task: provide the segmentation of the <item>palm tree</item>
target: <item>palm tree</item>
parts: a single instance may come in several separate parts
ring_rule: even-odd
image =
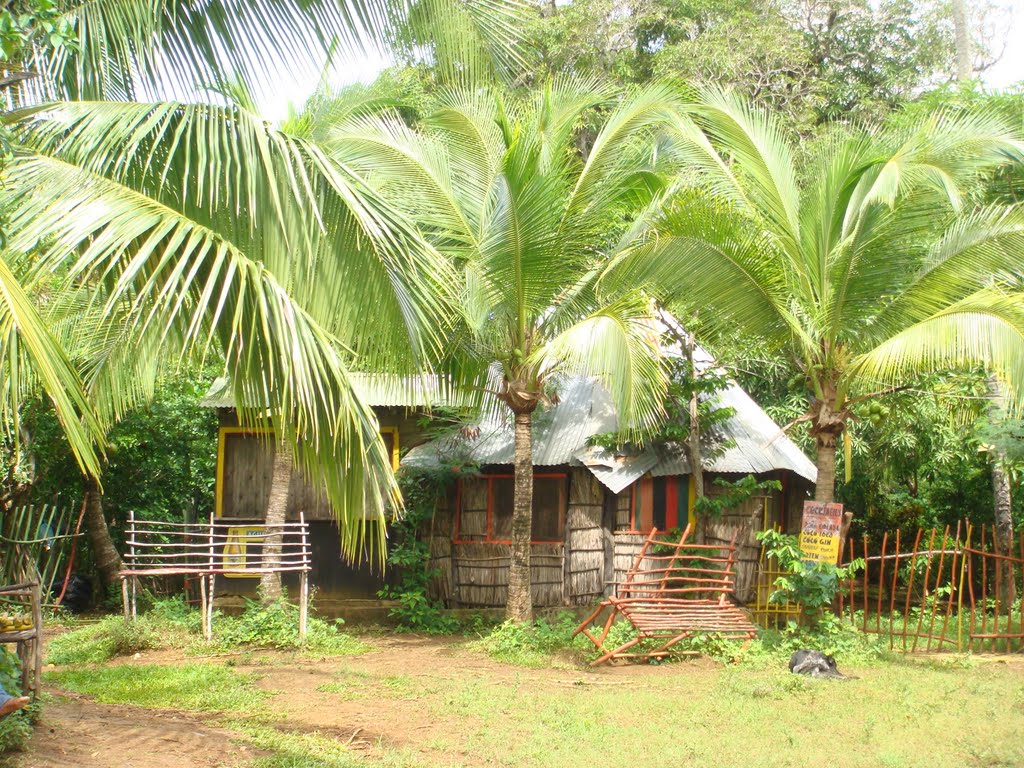
[[[617,405],[624,431],[642,429],[660,420],[666,384],[648,298],[629,288],[607,292],[598,285],[598,264],[630,239],[629,222],[656,199],[664,176],[652,135],[674,112],[671,90],[658,86],[625,96],[593,82],[566,80],[514,101],[490,90],[448,92],[421,126],[410,128],[396,115],[349,116],[323,139],[324,150],[339,163],[359,170],[382,196],[417,222],[429,240],[462,269],[462,326],[450,344],[463,371],[475,368],[515,421],[514,495],[507,617],[520,623],[532,617],[530,558],[533,483],[532,417],[538,407],[556,397],[559,375],[569,373],[601,377]],[[601,120],[596,132],[583,130],[587,117]]]
[[[5,174],[4,196],[12,207],[9,247],[0,261],[0,331],[4,336],[2,368],[9,377],[0,406],[4,427],[16,433],[19,405],[36,385],[49,395],[86,476],[99,478],[104,428],[97,410],[122,411],[150,388],[138,377],[137,352],[144,347],[224,355],[247,419],[257,420],[268,410],[280,441],[304,441],[299,464],[327,479],[327,491],[342,524],[345,552],[357,552],[363,531],[364,478],[370,484],[369,503],[382,506],[397,494],[372,415],[349,387],[348,365],[418,368],[430,343],[430,330],[448,311],[436,280],[446,278],[445,267],[407,226],[353,177],[306,146],[278,134],[245,110],[192,104],[108,102],[173,91],[193,94],[205,86],[255,85],[273,66],[273,54],[287,49],[289,70],[340,42],[351,50],[367,44],[400,46],[421,40],[438,26],[457,31],[461,44],[432,50],[441,70],[466,76],[483,71],[498,72],[520,61],[514,22],[525,7],[516,0],[461,3],[438,0],[406,6],[373,0],[251,3],[240,13],[236,4],[213,0],[199,10],[178,0],[65,3],[51,22],[71,38],[55,44],[44,29],[29,29],[14,62],[36,75],[15,85],[14,102],[28,108],[5,115],[16,155]],[[54,271],[97,292],[100,316],[125,315],[120,331],[106,334],[120,352],[106,359],[103,402],[89,402],[100,391],[86,386],[33,303],[40,286]],[[30,106],[57,98],[81,99],[72,103]],[[33,0],[4,8],[37,11]]]
[[[833,500],[837,441],[862,402],[910,386],[920,373],[982,362],[999,372],[1019,404],[1024,393],[1024,304],[1018,278],[1024,265],[1024,209],[1011,206],[972,206],[969,193],[988,171],[1024,157],[1019,135],[993,115],[935,113],[910,130],[879,132],[850,128],[825,141],[801,164],[776,120],[733,95],[710,89],[693,98],[678,122],[673,149],[686,159],[689,169],[674,203],[648,222],[647,236],[609,265],[604,279],[611,284],[643,284],[685,316],[697,318],[701,331],[719,339],[742,334],[792,358],[806,379],[810,405],[799,421],[808,422],[817,446],[817,500]]]

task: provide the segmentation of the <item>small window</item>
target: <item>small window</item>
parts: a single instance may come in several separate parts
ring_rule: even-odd
[[[532,530],[531,541],[536,542],[560,542],[564,537],[564,521],[567,498],[567,480],[565,475],[542,475],[534,477]],[[514,499],[514,478],[506,475],[482,477],[487,484],[487,497],[488,511],[485,536],[482,540],[496,542],[510,542],[512,538],[512,522]],[[481,540],[474,523],[475,517],[462,510],[457,538],[461,540]]]
[[[645,476],[634,484],[631,527],[633,531],[646,533],[656,528],[660,531],[682,528],[687,525],[689,516],[689,476],[673,476],[657,477]]]

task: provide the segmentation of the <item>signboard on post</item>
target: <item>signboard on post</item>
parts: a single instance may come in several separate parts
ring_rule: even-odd
[[[248,555],[252,555],[251,562],[258,567],[259,559],[257,552],[250,551],[250,546],[257,550],[265,535],[265,526],[239,526],[229,528],[223,552],[223,565],[226,578],[237,578],[254,577],[260,574],[245,573],[251,560]]]
[[[804,554],[804,561],[810,563],[837,563],[841,544],[841,536],[843,525],[843,505],[838,503],[830,503],[808,500],[804,504],[799,546]]]

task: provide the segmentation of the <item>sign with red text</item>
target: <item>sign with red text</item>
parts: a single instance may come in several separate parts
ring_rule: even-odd
[[[838,503],[829,503],[809,500],[804,502],[803,514],[799,544],[804,556],[804,562],[837,564],[841,543],[840,539],[843,519],[843,505]]]

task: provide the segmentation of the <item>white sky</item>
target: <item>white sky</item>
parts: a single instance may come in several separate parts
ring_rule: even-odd
[[[1007,24],[1006,35],[1006,47],[1001,59],[981,76],[985,84],[994,88],[1004,88],[1024,81],[1024,0],[994,0],[993,5],[1008,12],[998,16],[1001,24]],[[300,107],[313,92],[319,79],[311,74],[297,77],[281,74],[271,80],[259,103],[263,117],[275,123],[286,117],[290,103]],[[336,87],[358,82],[369,83],[392,62],[386,57],[375,52],[364,56],[338,57],[329,75],[329,82]]]

